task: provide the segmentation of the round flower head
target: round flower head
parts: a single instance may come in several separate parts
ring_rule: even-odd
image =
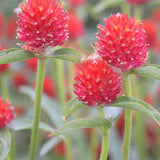
[[[151,19],[144,19],[143,22],[143,29],[147,32],[145,34],[147,38],[147,42],[149,45],[149,47],[154,47],[156,44],[158,32],[158,27],[156,23],[156,22]]]
[[[70,4],[73,6],[77,6],[85,4],[86,0],[69,0]]]
[[[3,104],[3,99],[4,98],[0,97],[0,129],[1,129],[7,126],[13,119],[15,117],[13,113],[12,114],[13,108],[9,108],[10,104],[10,103],[7,99]]]
[[[145,3],[151,0],[125,0],[132,5],[144,4]]]
[[[74,78],[76,82],[73,86],[74,86],[75,90],[74,93],[78,96],[77,99],[90,106],[93,106],[106,105],[111,103],[116,99],[120,92],[121,88],[121,79],[120,75],[112,70],[103,60],[99,59],[89,59],[83,63],[81,68],[77,73],[76,77]]]
[[[98,25],[99,33],[97,33],[97,36],[98,40],[96,44],[98,48],[98,54],[110,65],[112,65],[118,68],[123,72],[129,69],[135,69],[144,64],[147,60],[147,47],[145,33],[144,29],[142,28],[142,24],[138,23],[135,23],[135,22],[134,18],[128,18],[128,15],[118,13],[115,15],[111,15],[111,16],[104,19],[105,25],[106,26],[102,26],[101,24]]]
[[[28,69],[30,69],[30,71],[36,72],[37,70],[38,59],[36,58],[32,58],[27,60],[26,59],[25,64]]]
[[[16,22],[18,23],[17,36],[21,41],[25,42],[23,45],[21,42],[20,46],[24,49],[35,53],[44,52],[46,47],[51,46],[56,47],[54,46],[62,45],[65,41],[67,37],[66,27],[67,27],[66,23],[68,18],[67,17],[66,12],[64,12],[62,6],[62,2],[59,7],[56,1],[57,0],[29,0],[26,2],[26,6],[21,4],[21,8],[22,12],[18,14],[19,20]]]
[[[75,39],[80,37],[84,35],[85,28],[83,23],[75,14],[71,13],[68,17],[69,17],[67,22],[68,26],[68,31],[70,40],[71,39]]]

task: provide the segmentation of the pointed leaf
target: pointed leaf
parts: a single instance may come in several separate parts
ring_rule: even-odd
[[[82,103],[82,102],[78,100],[73,98],[74,99],[71,99],[68,103],[67,101],[65,108],[64,106],[63,115],[64,115],[63,119],[66,120],[68,119],[71,114],[79,108],[84,106],[88,106]]]
[[[30,52],[19,49],[15,49],[17,48],[13,49],[0,51],[0,57],[1,55],[0,60],[0,64],[11,63],[13,62],[26,60],[32,58],[36,57]]]
[[[6,158],[10,151],[11,137],[9,132],[8,129],[2,129],[4,130],[0,130],[0,160],[4,160]]]
[[[104,118],[100,117],[84,117],[86,118],[82,118],[68,122],[65,124],[60,128],[55,131],[50,135],[55,136],[66,133],[67,132],[71,131],[75,129],[86,128],[90,128],[97,127],[102,128],[106,130],[109,130],[107,129],[111,128],[112,124],[110,121]]]
[[[135,74],[145,77],[155,79],[160,80],[160,66],[158,65],[145,65],[143,66],[142,66],[136,69],[130,71],[129,74]]]
[[[15,131],[23,130],[27,129],[31,129],[33,125],[33,121],[30,119],[18,119],[13,121],[9,124],[9,126],[8,127]],[[42,131],[53,132],[54,130],[52,127],[45,123],[41,122],[39,124],[39,129],[44,130]]]
[[[117,98],[115,102],[109,105],[111,106],[108,107],[112,106],[126,108],[130,109],[146,114],[152,118],[160,125],[160,113],[154,108],[148,104],[141,100],[137,98],[123,96],[118,98]]]
[[[81,52],[75,49],[69,48],[61,48],[63,49],[58,49],[49,54],[49,58],[55,58],[69,61],[73,62],[80,63],[81,53]]]

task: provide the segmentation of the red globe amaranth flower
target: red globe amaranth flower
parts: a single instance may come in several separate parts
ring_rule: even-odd
[[[55,96],[55,84],[53,80],[53,79],[48,76],[46,76],[44,77],[43,88],[43,92],[49,96],[49,97],[54,98]],[[34,82],[34,89],[36,85],[36,82]]]
[[[52,98],[56,97],[55,96],[55,86],[54,82],[49,76],[45,76],[44,78],[43,89],[44,94],[45,93]]]
[[[82,5],[86,3],[86,0],[69,0],[70,4],[73,6],[77,6]]]
[[[153,106],[154,104],[154,98],[151,94],[147,93],[144,97],[144,101],[149,104]]]
[[[6,99],[4,103],[3,104],[3,99],[4,98],[0,97],[0,129],[4,128],[5,127],[14,119],[15,115],[12,113],[13,109],[11,106],[9,109],[9,107],[11,103],[7,100]]]
[[[9,70],[10,66],[10,65],[11,64],[8,63],[0,65],[0,73],[3,73]]]
[[[98,25],[99,33],[97,33],[97,36],[98,40],[96,44],[98,48],[98,53],[108,64],[116,67],[122,70],[122,72],[123,72],[129,69],[135,69],[144,64],[147,60],[147,47],[145,33],[144,29],[142,28],[142,24],[138,23],[135,23],[135,22],[134,18],[130,17],[130,18],[125,14],[117,13],[116,15],[112,15],[104,19],[105,25],[106,26],[102,26],[101,24]]]
[[[149,45],[149,47],[154,47],[156,44],[158,32],[158,27],[156,22],[151,19],[146,19],[144,20],[143,21],[143,29],[147,32],[145,34],[147,38],[147,42]]]
[[[132,5],[144,4],[145,3],[149,2],[151,0],[125,0]]]
[[[17,117],[18,116],[19,117],[24,116],[25,112],[25,108],[23,106],[19,105],[17,105],[16,107],[15,105],[14,111]]]
[[[32,58],[25,61],[25,63],[27,68],[34,72],[38,71],[37,70],[38,58]]]
[[[58,143],[54,148],[54,151],[58,154],[62,156],[65,156],[66,152],[66,148],[64,142],[62,142]]]
[[[77,73],[76,77],[74,78],[76,82],[73,86],[74,86],[75,90],[74,93],[78,96],[77,99],[90,106],[97,106],[105,104],[109,104],[113,102],[117,97],[119,94],[121,90],[121,79],[120,75],[112,70],[103,60],[97,59],[91,59],[84,62],[81,68]]]
[[[69,17],[67,22],[68,26],[69,38],[71,39],[75,39],[80,37],[84,35],[84,33],[85,29],[84,24],[75,14],[71,13],[70,15],[69,13]]]
[[[66,23],[68,18],[66,12],[64,12],[62,6],[62,2],[59,7],[56,0],[29,0],[26,2],[26,6],[21,4],[22,15],[20,12],[18,15],[19,19],[17,22],[18,26],[17,33],[17,38],[19,38],[22,42],[26,42],[24,44],[20,44],[21,47],[26,50],[37,53],[45,51],[46,47],[51,46],[56,47],[54,46],[62,45],[65,41],[67,38],[67,33],[66,29],[67,27]]]
[[[158,55],[160,55],[160,39],[158,39],[156,43],[156,44],[155,48]]]
[[[154,9],[152,13],[153,16],[155,20],[158,20],[156,21],[160,22],[160,7],[159,7],[155,9]]]
[[[27,78],[25,74],[26,73],[18,72],[16,73],[14,73],[13,78],[13,84],[15,88],[17,88],[27,84]]]
[[[9,38],[15,38],[17,26],[17,22],[16,24],[17,19],[16,16],[13,16],[9,17],[9,18],[6,29],[6,33]]]

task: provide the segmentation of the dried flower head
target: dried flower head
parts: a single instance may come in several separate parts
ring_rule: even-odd
[[[81,68],[77,73],[76,77],[74,78],[76,82],[73,86],[74,86],[75,90],[74,93],[78,96],[77,99],[90,106],[94,106],[105,105],[112,103],[117,97],[119,94],[121,90],[121,79],[120,75],[112,70],[103,60],[99,59],[91,59],[84,62]]]
[[[130,17],[130,18],[125,14],[117,13],[116,15],[112,15],[104,19],[105,25],[106,26],[102,26],[101,24],[98,25],[99,33],[97,33],[97,36],[98,40],[96,44],[98,48],[98,53],[108,64],[116,67],[122,70],[122,72],[123,72],[129,69],[135,69],[144,64],[147,60],[147,47],[145,33],[141,23],[135,23],[135,22],[134,18]]]
[[[12,112],[13,110],[13,109],[11,106],[9,109],[10,103],[8,100],[5,100],[5,102],[3,102],[3,98],[1,96],[0,98],[0,129],[4,128],[5,127],[12,121],[15,116]]]
[[[46,47],[50,46],[54,46],[53,47],[62,45],[65,41],[67,37],[67,33],[66,28],[67,27],[66,23],[68,18],[66,12],[64,12],[62,7],[63,3],[61,3],[59,7],[56,0],[29,0],[26,2],[26,6],[21,4],[21,8],[22,12],[18,14],[19,20],[16,22],[18,23],[17,36],[22,42],[26,42],[23,45],[21,42],[20,46],[24,49],[35,53],[44,52]]]

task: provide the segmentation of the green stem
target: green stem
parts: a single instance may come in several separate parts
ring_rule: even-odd
[[[65,78],[64,74],[63,61],[59,60],[56,60],[56,64],[57,74],[57,83],[58,89],[59,99],[62,106],[63,108],[64,106],[66,101],[66,97],[65,82]]]
[[[37,75],[36,80],[36,88],[35,99],[34,114],[33,123],[31,139],[30,148],[30,160],[34,160],[36,152],[36,149],[38,138],[39,123],[41,108],[41,100],[43,88],[43,84],[45,69],[46,59],[38,59]]]
[[[6,75],[2,75],[1,80],[1,95],[3,98],[5,102],[5,98],[6,100],[8,98],[9,100],[9,96],[7,84],[7,79]]]
[[[132,110],[128,109],[125,109],[125,126],[124,137],[122,150],[123,154],[123,160],[128,160],[129,158],[130,144],[131,138],[132,122]],[[123,78],[124,92],[125,90],[125,96],[132,96],[132,91],[131,87],[130,78],[128,74],[126,73],[124,73]]]
[[[101,129],[102,133],[102,147],[101,151],[100,160],[106,160],[108,155],[109,143],[109,131],[107,130],[108,131],[104,130],[104,128]],[[100,116],[104,118],[105,118],[104,108],[103,107],[99,107],[98,109],[99,113]]]
[[[106,160],[108,155],[109,143],[109,132],[108,131],[105,133],[101,133],[103,134],[102,141],[102,148],[101,153],[100,160]]]
[[[57,81],[58,79],[57,83],[58,89],[59,98],[62,108],[65,106],[66,98],[67,100],[66,96],[66,92],[65,81],[64,69],[63,65],[63,61],[59,60],[56,60],[56,64],[57,76]],[[67,160],[71,160],[73,159],[71,149],[71,142],[69,137],[68,135],[65,142],[66,152],[66,158]]]

